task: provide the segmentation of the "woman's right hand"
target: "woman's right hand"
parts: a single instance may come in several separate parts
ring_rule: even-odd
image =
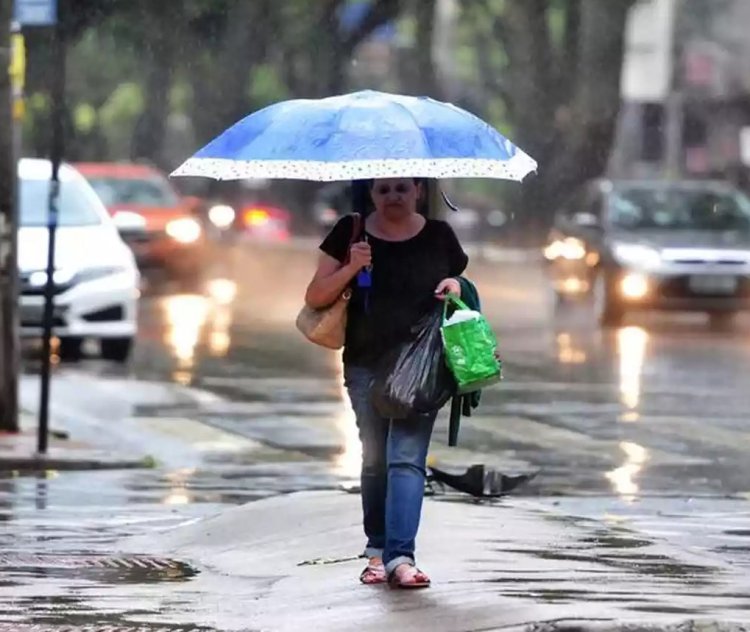
[[[363,241],[352,245],[350,252],[350,259],[349,266],[355,273],[366,267],[370,266],[372,262],[371,246]]]

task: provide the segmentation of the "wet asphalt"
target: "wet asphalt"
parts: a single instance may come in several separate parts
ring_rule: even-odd
[[[61,559],[107,555],[121,537],[149,533],[215,513],[223,507],[287,492],[356,485],[358,440],[343,389],[338,355],[309,345],[292,326],[315,256],[309,249],[260,246],[232,250],[196,294],[170,285],[149,288],[142,298],[139,339],[130,363],[122,368],[91,357],[55,366],[52,415],[77,438],[105,440],[112,448],[153,454],[158,464],[151,470],[100,472],[49,472],[35,477],[10,475],[0,478],[0,550],[11,556],[0,560],[0,620],[54,625],[106,622],[106,613],[75,611],[76,585],[108,580]],[[729,331],[711,332],[703,315],[641,315],[631,318],[619,329],[601,331],[584,305],[558,310],[549,299],[541,267],[536,262],[510,263],[476,258],[468,274],[477,282],[487,315],[498,334],[506,375],[505,383],[483,392],[481,406],[463,424],[459,448],[448,448],[446,418],[437,425],[430,461],[456,471],[479,462],[509,474],[536,473],[533,482],[515,492],[583,520],[593,519],[718,556],[735,565],[750,566],[750,420],[750,319],[742,317]],[[23,405],[32,412],[38,402],[34,358],[28,358],[21,391]],[[229,450],[195,438],[204,424],[245,441]],[[140,577],[145,581],[171,581],[184,575],[174,569]],[[61,557],[35,563],[18,559],[33,554]],[[191,435],[188,450],[181,434]]]

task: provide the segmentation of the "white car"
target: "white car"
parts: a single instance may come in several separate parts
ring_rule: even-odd
[[[59,354],[63,357],[79,357],[84,339],[97,339],[100,343],[102,357],[123,363],[129,355],[137,327],[137,304],[139,296],[139,272],[132,252],[124,242],[102,202],[84,178],[71,166],[63,164],[59,170],[60,192],[58,200],[58,228],[56,233],[54,318],[53,333],[60,341]],[[18,166],[20,223],[18,234],[18,252],[21,336],[36,337],[41,334],[48,248],[47,220],[51,173],[51,163],[47,160],[21,159]]]

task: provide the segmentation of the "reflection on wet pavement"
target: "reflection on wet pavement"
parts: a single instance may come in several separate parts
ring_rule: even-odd
[[[620,377],[620,389],[621,401],[631,414],[634,414],[640,403],[642,374],[644,365],[648,336],[647,332],[639,327],[626,327],[619,330],[617,335]],[[628,418],[629,422],[635,418]]]
[[[337,358],[332,358],[336,366],[336,380],[339,386],[340,407],[335,419],[335,424],[340,437],[342,448],[341,452],[334,457],[334,471],[343,478],[353,480],[359,477],[361,465],[361,446],[355,420],[354,412],[349,401],[344,385],[343,370]]]
[[[571,333],[559,333],[557,336],[557,341],[559,349],[558,354],[558,361],[562,364],[584,364],[587,360],[586,351],[578,347],[573,344]]]
[[[162,305],[165,312],[165,318],[168,330],[165,342],[172,351],[177,361],[177,366],[173,374],[173,379],[178,383],[187,385],[191,382],[196,348],[208,314],[208,302],[202,296],[175,296],[165,299]]]
[[[625,463],[611,472],[607,472],[606,476],[611,482],[615,492],[622,496],[625,499],[632,501],[636,498],[639,492],[639,487],[636,481],[636,477],[642,469],[644,464],[648,458],[648,451],[640,445],[631,442],[624,441],[619,444],[625,455]]]

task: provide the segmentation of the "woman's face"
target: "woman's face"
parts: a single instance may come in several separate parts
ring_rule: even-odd
[[[413,178],[387,178],[374,180],[371,190],[371,195],[376,211],[381,213],[390,218],[397,219],[417,211],[417,205],[421,192],[421,185],[414,182]]]

